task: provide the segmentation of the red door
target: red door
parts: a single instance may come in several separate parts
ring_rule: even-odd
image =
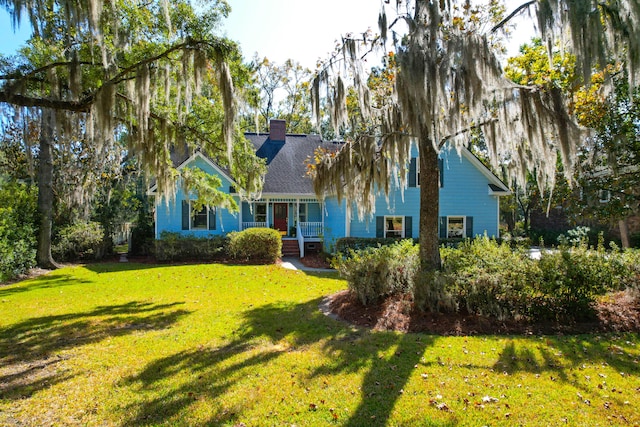
[[[288,230],[288,203],[274,203],[273,207],[274,209],[274,228],[278,230],[287,234]]]

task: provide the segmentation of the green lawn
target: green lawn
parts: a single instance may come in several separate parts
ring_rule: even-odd
[[[61,269],[46,276],[0,288],[0,425],[182,425],[311,426],[550,425],[640,425],[640,351],[637,334],[543,337],[443,337],[358,330],[322,315],[317,308],[323,297],[347,286],[336,275],[316,275],[270,266],[187,265],[165,266],[115,263]]]

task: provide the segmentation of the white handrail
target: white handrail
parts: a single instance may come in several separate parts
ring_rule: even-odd
[[[304,256],[304,235],[303,235],[300,223],[298,222],[296,229],[297,233],[296,234],[298,242],[299,247],[300,257],[303,258]]]

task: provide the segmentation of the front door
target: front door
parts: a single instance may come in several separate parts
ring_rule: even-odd
[[[288,203],[274,203],[273,207],[274,209],[274,229],[278,230],[287,234],[288,230]]]

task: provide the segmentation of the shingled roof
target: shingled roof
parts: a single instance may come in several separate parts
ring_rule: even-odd
[[[311,178],[307,176],[305,160],[312,157],[318,146],[331,150],[340,149],[341,143],[325,141],[318,135],[287,134],[283,129],[284,121],[278,120],[272,120],[270,124],[271,133],[246,133],[245,137],[252,143],[255,148],[257,156],[266,159],[267,167],[263,190],[264,194],[278,194],[312,195],[314,192]]]

